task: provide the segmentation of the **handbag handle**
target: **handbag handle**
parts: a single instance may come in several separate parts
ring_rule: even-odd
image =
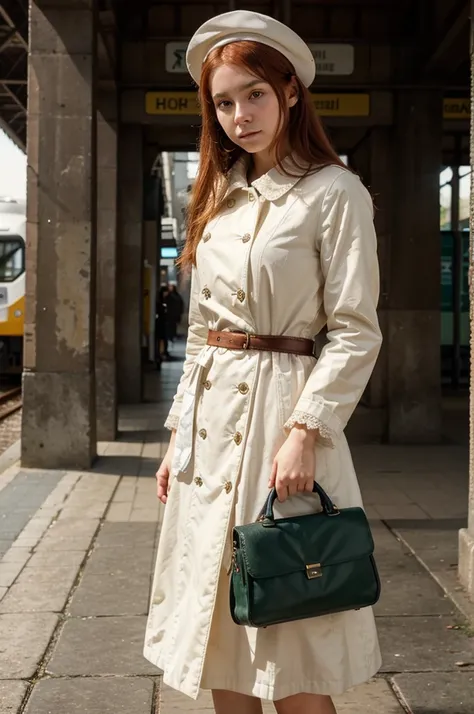
[[[267,521],[269,525],[274,523],[275,519],[273,509],[274,503],[277,498],[277,492],[275,487],[270,490],[270,491],[256,521]],[[312,492],[317,493],[320,499],[322,508],[324,513],[329,516],[336,516],[340,513],[337,507],[324,490],[315,480],[314,482]]]

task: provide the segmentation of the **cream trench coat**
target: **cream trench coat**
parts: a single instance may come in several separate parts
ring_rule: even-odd
[[[243,161],[235,165],[222,211],[207,227],[197,251],[197,266],[192,275],[189,333],[183,375],[165,426],[177,428],[170,491],[162,525],[144,649],[145,657],[162,670],[165,683],[196,699],[201,688],[230,690],[273,701],[300,692],[335,695],[369,678],[380,668],[381,660],[372,608],[368,608],[259,629],[236,626],[230,618],[228,599],[232,525],[254,521],[266,497],[272,461],[295,422],[319,429],[315,477],[340,507],[361,505],[360,490],[343,430],[370,377],[382,342],[376,312],[379,288],[377,253],[371,199],[358,178],[346,170],[332,165],[306,177],[286,177],[275,168],[248,186]],[[206,345],[207,329],[242,330],[256,333],[312,338],[327,324],[328,335],[319,358],[257,351],[232,351]],[[320,508],[315,496],[298,494],[279,506],[280,515],[296,515]]]

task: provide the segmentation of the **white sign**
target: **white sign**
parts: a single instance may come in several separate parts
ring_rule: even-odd
[[[347,44],[310,44],[309,46],[315,60],[316,66],[316,76],[321,75],[349,75],[353,73],[354,69],[354,46]]]
[[[354,46],[347,44],[310,44],[309,46],[315,59],[317,75],[349,75],[353,73],[354,67]],[[166,44],[165,57],[166,71],[172,73],[187,73],[185,58],[188,42],[170,42]]]
[[[185,57],[188,44],[187,42],[170,42],[166,44],[166,55],[165,64],[167,72],[176,73],[183,73],[187,72]]]

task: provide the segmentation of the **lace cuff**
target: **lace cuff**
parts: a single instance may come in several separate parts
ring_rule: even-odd
[[[307,426],[306,427],[311,430],[317,429],[319,433],[315,440],[326,447],[334,448],[335,435],[332,429],[331,429],[319,418],[306,412],[295,410],[284,426],[285,431],[289,431],[296,423]]]
[[[179,418],[177,415],[169,414],[164,424],[164,427],[169,430],[177,430],[179,423]]]

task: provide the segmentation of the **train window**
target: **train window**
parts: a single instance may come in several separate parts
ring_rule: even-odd
[[[457,387],[468,383],[470,362],[469,287],[468,282],[469,260],[469,216],[471,168],[467,165],[442,167],[440,174],[440,217],[441,259],[441,344],[442,376],[443,382]]]
[[[10,236],[6,237],[0,237],[0,282],[10,282],[14,280],[24,272],[25,266],[25,260],[24,241],[19,237]]]
[[[451,167],[446,167],[440,174],[440,224],[441,230],[450,230],[452,227],[451,223],[452,203],[452,185],[453,171]]]
[[[465,231],[469,231],[469,212],[470,192],[471,170],[470,166],[459,166],[459,195],[458,200],[459,202],[458,215],[459,222],[458,226],[459,230]]]

